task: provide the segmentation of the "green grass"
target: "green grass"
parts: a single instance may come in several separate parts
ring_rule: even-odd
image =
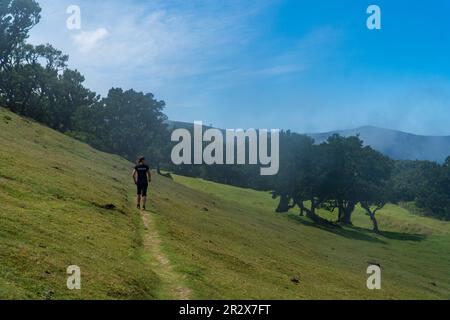
[[[142,246],[143,225],[138,212],[131,209],[131,164],[117,156],[102,153],[54,131],[0,109],[0,299],[146,299],[158,298],[160,280],[143,257]],[[79,265],[82,275],[82,290],[68,291],[66,270],[69,265]],[[108,204],[115,204],[117,210],[107,210],[99,207]]]
[[[56,132],[0,109],[0,299],[152,299],[176,297],[177,287],[189,287],[189,297],[201,299],[450,299],[450,223],[414,215],[401,207],[390,205],[378,214],[383,236],[372,234],[370,220],[359,207],[354,214],[354,227],[337,230],[319,228],[293,212],[283,215],[273,213],[276,203],[268,193],[232,187],[196,179],[174,176],[174,181],[157,175],[151,187],[151,229],[145,232],[139,213],[133,208],[130,163],[119,157],[102,153]],[[366,287],[366,267],[374,261],[382,266],[382,291],[369,291]],[[82,291],[71,291],[66,288],[66,267],[73,264],[80,266],[82,271]],[[164,268],[151,252],[169,257],[173,268]],[[116,210],[107,210],[99,207],[110,203],[116,205]],[[321,212],[327,218],[336,219],[331,213]],[[291,281],[294,276],[300,280],[297,285]],[[147,235],[158,237],[157,242]]]
[[[370,231],[370,219],[358,208],[353,218],[355,227],[334,231],[317,228],[306,218],[301,218],[294,212],[287,215],[274,214],[275,202],[267,193],[227,186],[201,180],[176,176],[173,181],[159,177],[154,192],[153,210],[164,238],[165,249],[175,263],[177,271],[186,275],[194,297],[200,299],[419,299],[450,299],[450,223],[412,215],[399,207],[390,205],[379,214],[380,226],[384,232],[384,236],[377,236]],[[366,268],[372,261],[382,265],[382,291],[369,291],[366,287]],[[301,281],[297,285],[290,280],[297,276]],[[322,212],[323,215],[333,219],[331,214]]]

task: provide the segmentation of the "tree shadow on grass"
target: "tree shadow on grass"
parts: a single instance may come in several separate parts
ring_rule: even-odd
[[[382,230],[382,235],[386,238],[394,240],[407,241],[412,241],[419,242],[424,240],[428,237],[427,236],[423,234],[411,234],[407,233],[391,232],[383,232]]]
[[[410,241],[419,242],[424,240],[428,237],[426,235],[422,234],[406,233],[390,231],[385,231],[381,230],[381,234],[380,236],[391,240],[406,241]],[[371,232],[367,229],[365,229],[358,227],[353,226],[352,229],[358,230],[362,232]]]
[[[350,228],[346,227],[347,228],[337,227],[336,228],[325,226],[319,225],[313,222],[299,216],[293,215],[286,216],[291,220],[303,225],[316,228],[341,236],[345,238],[376,243],[386,244],[386,242],[378,238],[368,230],[364,229],[354,230],[354,228]]]
[[[370,242],[386,244],[386,241],[379,238],[403,241],[413,241],[418,242],[422,241],[426,239],[426,235],[420,234],[414,234],[397,232],[389,231],[381,231],[381,235],[376,235],[372,230],[354,226],[349,226],[344,228],[340,227],[333,228],[326,226],[321,226],[305,218],[291,214],[287,216],[289,219],[301,224],[309,227],[313,227],[338,235],[346,238],[351,239]]]

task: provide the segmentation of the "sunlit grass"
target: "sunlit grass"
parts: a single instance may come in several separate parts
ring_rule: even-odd
[[[118,157],[102,153],[44,127],[1,110],[0,115],[0,298],[53,299],[108,299],[157,298],[159,280],[142,258],[142,225],[138,211],[130,210],[130,163]],[[69,265],[79,265],[82,275],[82,290],[71,291],[66,288],[66,270]],[[114,204],[117,210],[106,210],[99,207],[106,204]]]
[[[178,271],[186,274],[197,298],[278,299],[393,299],[397,298],[416,299],[450,299],[450,223],[412,215],[400,207],[390,205],[379,213],[380,227],[384,232],[382,237],[372,233],[370,219],[358,208],[354,216],[354,227],[337,231],[317,228],[306,218],[299,217],[296,211],[283,215],[274,213],[276,203],[268,193],[222,185],[202,180],[175,176],[174,182],[158,177],[153,207],[165,238],[166,249],[176,262]],[[382,291],[369,291],[366,287],[366,269],[371,262],[382,265]],[[335,219],[331,213],[320,212],[330,219]],[[291,281],[295,276],[301,280],[297,285]]]

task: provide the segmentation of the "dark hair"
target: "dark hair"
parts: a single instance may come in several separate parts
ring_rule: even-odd
[[[145,157],[141,156],[142,157],[139,157],[137,162],[140,163],[144,162],[145,161]]]

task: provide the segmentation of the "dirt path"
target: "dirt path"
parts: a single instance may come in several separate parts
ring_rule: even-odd
[[[166,255],[162,252],[159,234],[154,224],[154,221],[151,216],[152,212],[147,212],[141,211],[141,215],[145,228],[144,243],[144,247],[149,254],[151,255],[152,259],[149,259],[153,269],[160,277],[163,283],[161,295],[163,299],[189,300],[191,295],[191,290],[184,285],[184,280],[182,276],[174,271],[170,261]]]

